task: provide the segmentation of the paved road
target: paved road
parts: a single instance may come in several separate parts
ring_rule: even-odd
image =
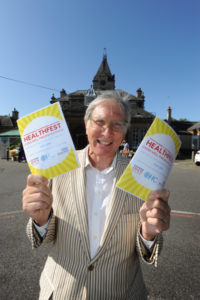
[[[165,242],[161,257],[160,257],[158,269],[154,269],[144,266],[143,269],[146,281],[150,294],[150,299],[165,299],[169,300],[174,299],[184,300],[193,299],[200,299],[200,214],[200,167],[195,166],[191,161],[177,161],[174,166],[168,180],[167,187],[171,192],[170,201],[170,205],[172,209],[171,225],[169,230],[164,235]]]
[[[167,186],[171,191],[170,203],[172,210],[171,226],[169,231],[164,234],[165,244],[159,261],[159,265],[157,269],[150,266],[143,265],[143,271],[147,287],[150,295],[149,299],[163,300],[181,299],[200,299],[200,233],[200,167],[195,166],[191,161],[177,161],[174,166],[167,182]],[[9,162],[0,160],[0,269],[0,300],[34,300],[38,298],[39,288],[38,283],[40,274],[44,264],[49,247],[35,251],[31,250],[29,242],[26,237],[25,230],[27,218],[21,211],[21,192],[25,185],[26,177],[29,172],[27,165],[25,163]]]
[[[39,289],[38,282],[39,276],[45,260],[47,249],[42,249],[39,251],[31,251],[30,244],[26,236],[25,229],[28,218],[25,215],[21,210],[21,197],[22,189],[24,188],[27,175],[29,172],[27,165],[25,163],[11,162],[0,160],[0,201],[1,205],[0,210],[0,300],[31,300],[38,299],[38,293]]]

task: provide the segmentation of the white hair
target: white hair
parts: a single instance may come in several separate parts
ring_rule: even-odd
[[[91,102],[90,103],[85,113],[84,119],[85,121],[89,121],[94,110],[98,105],[104,102],[114,102],[118,103],[120,107],[124,113],[125,117],[126,128],[126,132],[130,124],[131,119],[131,115],[130,108],[128,101],[123,100],[123,99],[120,95],[120,94],[115,91],[112,92],[106,92],[101,94],[95,99]]]

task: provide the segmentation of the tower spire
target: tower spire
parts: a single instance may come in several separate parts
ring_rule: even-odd
[[[103,53],[103,60],[107,59],[107,50],[108,49],[104,48]]]
[[[103,57],[103,59],[99,68],[96,74],[93,79],[93,84],[94,90],[114,90],[115,88],[115,75],[112,75],[107,60],[107,53],[106,48],[104,48]]]

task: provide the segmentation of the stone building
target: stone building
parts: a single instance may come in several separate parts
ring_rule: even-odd
[[[7,156],[7,152],[11,144],[17,144],[20,142],[20,138],[19,133],[17,129],[17,122],[19,115],[18,111],[14,108],[14,109],[12,112],[12,116],[8,115],[0,115],[0,159],[8,157]]]
[[[186,130],[191,134],[192,134],[192,150],[194,150],[195,151],[200,149],[200,122],[195,122],[195,124],[194,124]]]
[[[171,107],[168,107],[167,112],[167,118],[165,121],[172,127],[179,137],[181,141],[181,147],[178,156],[180,158],[187,158],[191,157],[193,140],[195,139],[192,135],[192,130],[188,130],[191,128],[194,128],[195,124],[194,126],[195,122],[194,121],[182,120],[177,120],[173,118],[172,117],[172,111]]]
[[[14,110],[12,112],[12,116],[6,115],[0,115],[0,133],[3,132],[10,130],[16,129],[17,127],[17,122],[19,114],[17,110],[14,107]]]
[[[115,90],[117,92],[122,96],[125,101],[129,101],[132,116],[131,121],[131,125],[127,133],[126,139],[129,143],[130,149],[136,149],[141,141],[152,122],[155,116],[152,113],[148,112],[144,109],[145,99],[143,92],[139,87],[134,95],[120,89],[115,89],[115,75],[112,74],[109,67],[107,59],[107,55],[104,53],[102,61],[93,79],[93,84],[90,89],[86,90],[78,90],[71,93],[67,94],[63,88],[60,92],[60,97],[57,98],[53,95],[50,102],[52,104],[58,101],[60,102],[63,112],[71,134],[73,141],[75,145],[76,149],[80,149],[87,145],[87,138],[85,134],[84,121],[83,122],[84,114],[88,104],[97,96],[107,91],[111,91]]]

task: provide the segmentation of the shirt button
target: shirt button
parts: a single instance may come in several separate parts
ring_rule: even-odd
[[[96,212],[93,214],[96,216],[98,216],[98,213]]]
[[[95,234],[94,239],[95,240],[97,240],[97,236]]]
[[[101,195],[99,194],[101,193],[99,189],[97,192],[98,195]]]
[[[88,271],[92,271],[94,269],[94,265],[90,265],[88,268]]]

